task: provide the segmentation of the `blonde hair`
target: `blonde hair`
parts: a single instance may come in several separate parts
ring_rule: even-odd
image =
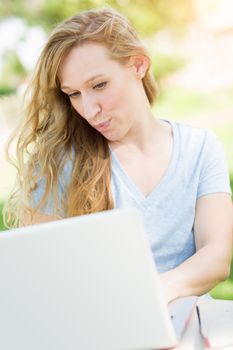
[[[89,41],[99,43],[107,47],[111,58],[124,64],[134,55],[144,55],[150,61],[149,56],[133,28],[125,17],[111,8],[104,8],[85,11],[66,20],[56,27],[50,36],[39,58],[33,77],[29,86],[24,122],[21,127],[17,144],[18,172],[17,187],[10,197],[5,214],[5,221],[8,226],[18,225],[20,218],[25,211],[32,215],[36,212],[41,210],[48,201],[49,196],[53,196],[53,204],[54,214],[67,217],[85,214],[113,208],[113,203],[110,186],[111,176],[111,161],[107,140],[87,123],[73,108],[69,100],[60,89],[58,75],[58,70],[62,60],[69,53],[71,49]],[[66,199],[59,203],[58,188],[58,182],[68,156],[72,159],[73,165],[70,183],[67,186]],[[144,89],[151,106],[156,98],[156,85],[152,75],[148,69],[143,79]],[[45,179],[45,189],[43,197],[35,208],[31,208],[32,193],[41,178]]]

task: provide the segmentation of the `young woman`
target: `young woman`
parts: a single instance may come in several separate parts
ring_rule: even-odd
[[[156,86],[150,71],[150,59],[135,31],[124,16],[111,9],[85,11],[61,23],[50,36],[39,59],[29,90],[25,120],[20,131],[17,147],[19,165],[18,170],[18,190],[12,196],[8,205],[8,220],[14,219],[20,226],[121,207],[134,206],[141,211],[152,250],[168,301],[181,296],[200,295],[210,290],[214,285],[228,276],[232,249],[232,205],[228,174],[221,145],[210,131],[160,119],[153,115],[151,107],[156,97]]]

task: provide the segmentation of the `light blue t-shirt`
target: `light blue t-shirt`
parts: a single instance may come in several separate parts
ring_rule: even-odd
[[[225,192],[231,194],[228,171],[222,146],[214,135],[210,130],[191,127],[184,124],[169,121],[173,132],[173,150],[171,160],[164,176],[149,195],[145,198],[127,175],[117,158],[115,154],[111,150],[112,162],[112,173],[111,186],[115,208],[126,207],[135,207],[141,212],[144,222],[145,230],[148,236],[154,258],[159,272],[164,272],[177,266],[189,257],[195,253],[195,245],[193,227],[195,215],[195,208],[197,199],[204,195],[220,192]],[[59,181],[59,189],[61,196],[65,195],[66,191],[65,183],[69,184],[72,168],[72,163],[68,161],[63,173],[63,181]],[[34,194],[33,198],[36,204],[43,194],[45,182],[41,181]],[[52,202],[44,209],[47,214],[51,213]]]

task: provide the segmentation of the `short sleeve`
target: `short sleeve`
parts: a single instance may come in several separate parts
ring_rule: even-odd
[[[67,188],[69,184],[71,179],[72,167],[72,161],[68,160],[65,164],[63,169],[59,177],[58,182],[58,191],[57,195],[59,207],[58,209],[59,211],[59,215],[63,216],[64,214],[64,203],[66,199],[67,192]],[[46,177],[41,177],[43,178],[40,178],[36,185],[36,187],[33,191],[31,195],[30,206],[35,209],[42,199],[46,189]],[[40,210],[43,214],[50,215],[55,215],[54,200],[52,194],[50,194],[46,202]]]
[[[231,189],[230,184],[229,173],[223,147],[222,145],[215,135],[209,129],[206,133],[206,137],[205,142],[203,146],[202,163],[202,169],[201,169],[199,182],[197,194],[197,198],[207,194],[223,192],[231,194]]]

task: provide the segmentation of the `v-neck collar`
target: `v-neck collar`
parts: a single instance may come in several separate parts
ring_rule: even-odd
[[[164,174],[160,180],[155,186],[150,193],[145,197],[128,175],[124,169],[114,151],[110,149],[112,160],[112,164],[113,172],[115,168],[117,174],[126,187],[129,191],[130,195],[133,196],[136,201],[141,203],[148,204],[156,197],[158,192],[162,190],[163,187],[167,185],[167,182],[171,175],[174,171],[175,164],[177,159],[177,155],[179,147],[178,146],[178,137],[176,127],[174,123],[170,121],[162,119],[163,121],[168,122],[171,126],[173,135],[173,139],[172,152],[168,166]]]

